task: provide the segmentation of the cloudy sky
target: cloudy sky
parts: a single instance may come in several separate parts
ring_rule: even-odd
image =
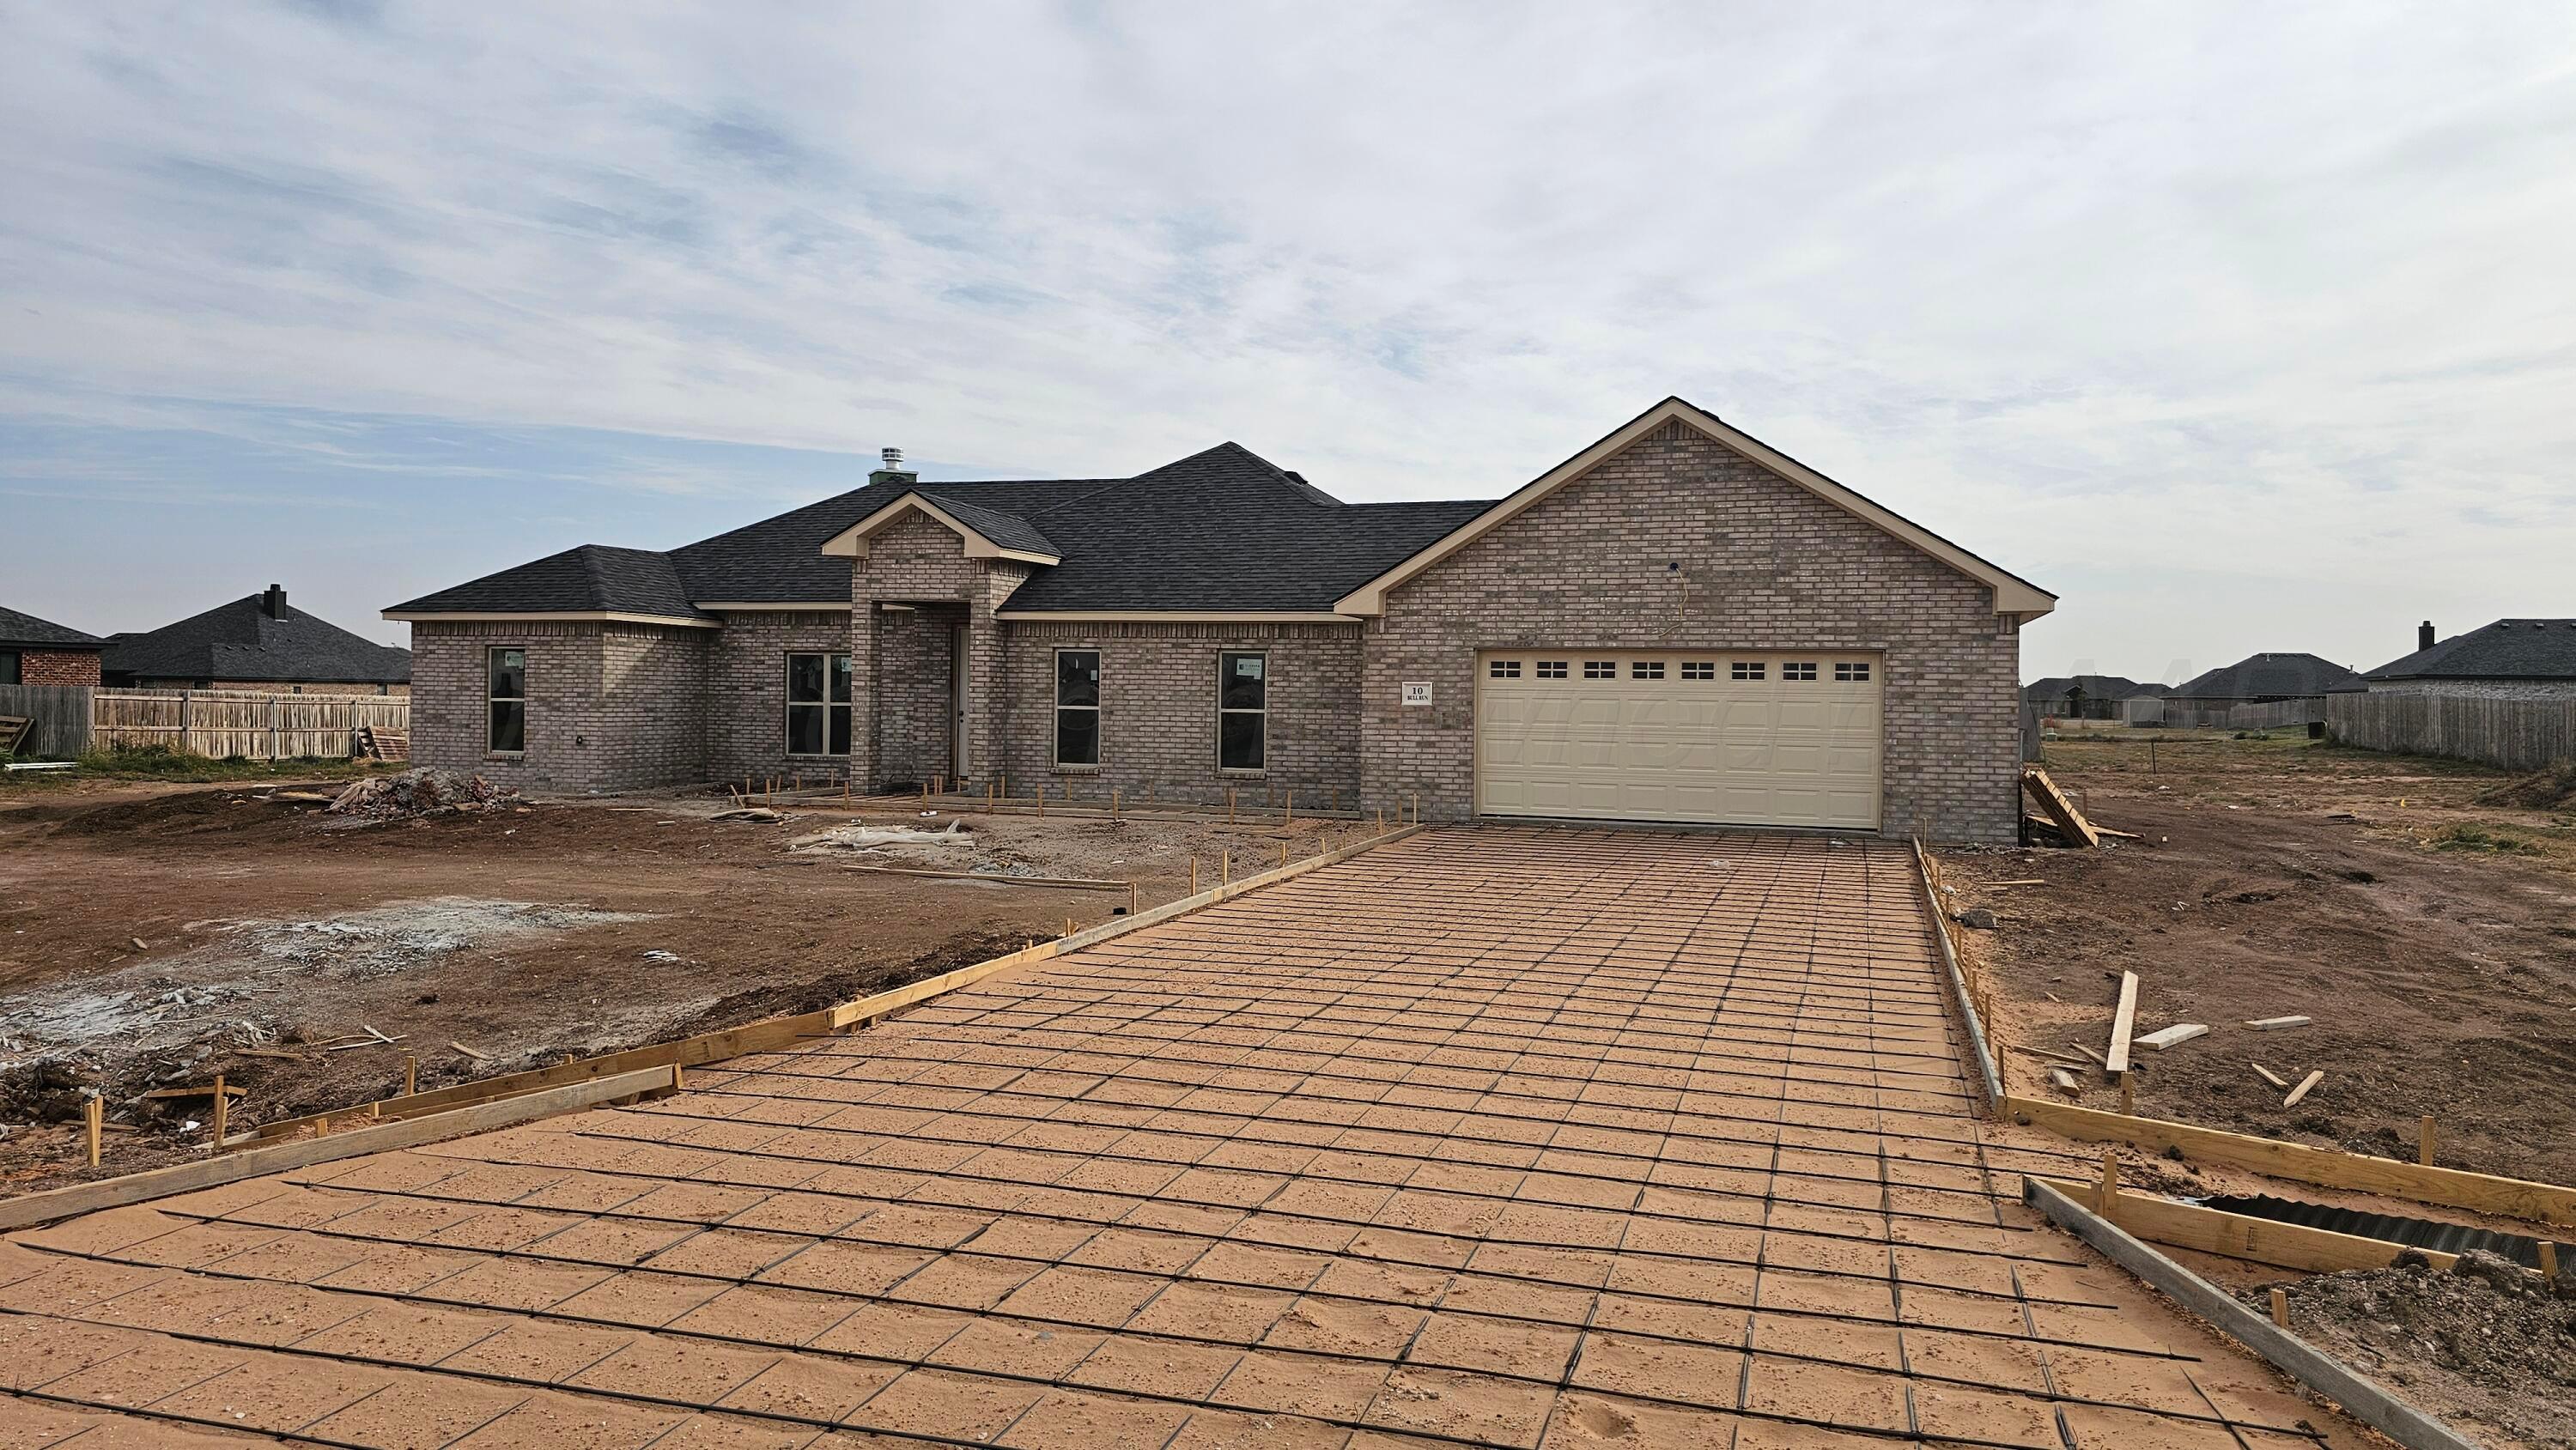
[[[2502,615],[2576,615],[2576,8],[2551,4],[1227,5],[724,6],[0,3],[0,603],[96,631],[149,627],[274,581],[349,628],[399,641],[384,604],[581,541],[667,547],[858,483],[879,445],[902,445],[931,477],[1127,474],[1230,437],[1350,499],[1493,496],[1512,488],[1674,392],[2065,596],[2025,637],[2024,676],[2085,668],[2165,680],[2260,649],[2309,650],[2364,668],[2406,651],[2419,617],[2456,631]]]

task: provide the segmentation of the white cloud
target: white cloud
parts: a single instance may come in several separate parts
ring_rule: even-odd
[[[0,369],[78,393],[634,432],[1123,473],[1230,435],[1354,497],[1490,495],[1520,482],[1669,391],[1680,393],[2068,596],[2028,642],[2027,674],[2090,659],[2121,673],[2304,647],[2364,665],[2401,652],[2420,613],[2463,627],[2502,613],[2565,612],[2576,503],[2564,462],[2576,441],[2576,172],[2576,13],[2559,6],[1721,7],[942,6],[880,9],[354,6],[17,7],[0,20]],[[639,466],[634,488],[686,485]]]

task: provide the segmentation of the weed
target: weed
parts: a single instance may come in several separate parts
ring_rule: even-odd
[[[2437,849],[2520,855],[2545,855],[2545,848],[2538,843],[2500,827],[2489,827],[2472,823],[2457,823],[2440,828],[2428,838],[2428,844]]]

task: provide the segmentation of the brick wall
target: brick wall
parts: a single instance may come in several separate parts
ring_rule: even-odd
[[[582,791],[684,783],[704,779],[707,736],[703,702],[710,644],[705,630],[575,622],[419,622],[413,628],[412,756],[415,763],[473,771],[497,782],[535,791]],[[487,650],[509,647],[526,650],[526,749],[515,757],[487,751]]]
[[[891,787],[917,786],[937,777],[953,777],[953,630],[969,622],[967,605],[924,603],[911,610],[875,614],[878,672],[873,693],[877,738],[881,752],[880,781]]]
[[[1002,766],[1020,795],[1040,780],[1073,781],[1077,799],[1105,798],[1113,785],[1129,799],[1140,798],[1150,785],[1156,799],[1215,803],[1234,785],[1245,799],[1264,802],[1293,790],[1299,803],[1353,805],[1359,790],[1357,708],[1361,671],[1359,626],[1334,624],[1013,622],[1006,626],[1000,711],[1005,745]],[[1242,649],[1265,651],[1269,712],[1265,770],[1249,773],[1217,769],[1217,676],[1219,652]],[[1058,648],[1097,649],[1102,653],[1102,742],[1098,769],[1053,765],[1054,655]]]
[[[720,780],[814,777],[840,772],[845,764],[839,757],[790,756],[786,749],[786,659],[791,652],[836,653],[850,650],[851,615],[835,611],[740,611],[723,614],[724,628],[709,642],[704,710],[708,757],[702,777]]]
[[[1419,791],[1425,819],[1460,820],[1473,813],[1475,652],[1516,647],[1879,650],[1885,659],[1883,832],[1902,837],[1920,821],[1936,839],[2009,843],[2018,833],[2018,627],[1993,612],[1991,590],[1817,498],[1677,421],[1649,435],[1395,591],[1366,638],[1360,713],[1363,788],[1371,797]],[[1401,707],[1402,682],[1431,681],[1432,707]]]
[[[80,651],[12,647],[8,652],[19,656],[19,683],[30,685],[68,686],[98,686],[101,682],[101,656],[96,650]]]
[[[966,690],[969,701],[967,778],[979,780],[999,752],[997,712],[981,704],[994,698],[1003,665],[1002,627],[993,614],[1028,575],[1030,567],[1012,561],[969,559],[957,534],[925,515],[911,515],[877,534],[853,569],[853,615],[872,621],[853,630],[853,663],[862,703],[860,727],[854,735],[851,773],[871,787],[916,780],[926,753],[917,699],[892,716],[867,706],[889,688],[918,682],[911,673],[929,659],[901,624],[893,647],[881,646],[891,621],[903,618],[877,610],[879,602],[963,604],[967,627]],[[889,718],[900,733],[890,742],[885,733]],[[908,757],[897,762],[890,753],[900,750]]]

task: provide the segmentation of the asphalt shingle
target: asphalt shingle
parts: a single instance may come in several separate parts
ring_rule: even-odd
[[[76,649],[97,648],[106,643],[101,638],[18,611],[0,606],[0,647],[46,647]]]
[[[2245,700],[2320,696],[2334,690],[2359,686],[2360,678],[2347,668],[2308,653],[2263,652],[2228,666],[2207,672],[2171,690],[2168,697],[2179,700]]]
[[[2369,679],[2456,678],[2532,680],[2576,680],[2576,619],[2507,619],[2443,640],[2366,673]]]
[[[369,641],[280,601],[277,616],[267,612],[264,594],[253,594],[153,631],[117,635],[107,642],[101,669],[112,676],[152,679],[229,680],[296,683],[389,684],[409,682],[410,651]]]

